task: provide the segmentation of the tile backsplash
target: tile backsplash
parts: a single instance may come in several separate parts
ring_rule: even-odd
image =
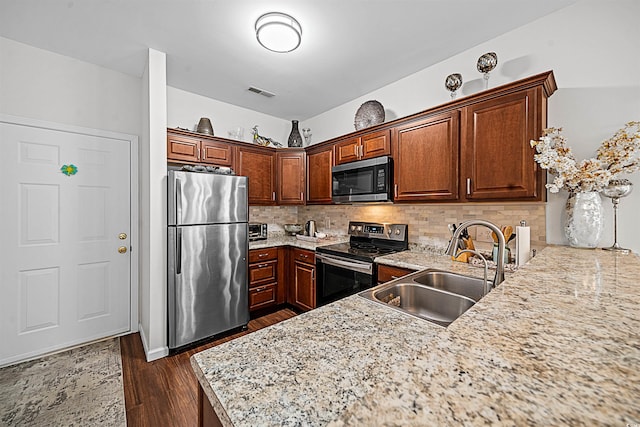
[[[404,223],[409,224],[409,242],[413,243],[437,246],[444,246],[450,238],[447,223],[458,223],[471,219],[485,219],[499,226],[506,225],[516,226],[524,219],[531,228],[531,242],[532,248],[546,246],[546,219],[544,202],[511,203],[499,203],[431,204],[382,204],[306,206],[250,207],[250,222],[266,222],[269,226],[269,231],[282,231],[282,225],[286,223],[303,223],[312,218],[316,221],[318,230],[331,234],[346,234],[349,220]],[[472,238],[482,246],[490,246],[492,240],[488,230],[482,227],[474,227],[469,230]],[[513,241],[511,246],[516,247]]]

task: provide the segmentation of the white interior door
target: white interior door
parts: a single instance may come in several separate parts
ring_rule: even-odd
[[[0,227],[0,366],[77,344],[128,331],[130,327],[130,209],[130,141],[13,124],[0,123]],[[77,173],[66,175],[60,170],[64,165],[77,167]]]

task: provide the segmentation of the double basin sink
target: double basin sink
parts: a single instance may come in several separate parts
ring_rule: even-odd
[[[436,324],[446,327],[471,307],[484,296],[484,280],[482,279],[436,269],[426,269],[399,278],[359,293],[360,296],[429,321]]]

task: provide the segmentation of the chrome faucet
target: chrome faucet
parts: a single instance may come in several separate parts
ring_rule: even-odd
[[[470,226],[484,226],[492,230],[496,235],[498,239],[498,251],[496,263],[496,274],[493,281],[493,288],[497,287],[504,279],[504,260],[505,244],[506,244],[504,236],[501,230],[494,224],[485,220],[477,219],[475,220],[469,220],[460,224],[453,234],[445,253],[452,256],[456,256],[456,250],[458,247],[461,233]]]

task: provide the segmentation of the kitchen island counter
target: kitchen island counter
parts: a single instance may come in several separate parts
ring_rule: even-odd
[[[637,286],[640,260],[636,255],[620,255],[600,250],[584,250],[550,246],[522,267],[446,329],[355,295],[192,356],[192,365],[202,387],[223,425],[408,425],[499,424],[512,425],[601,424],[620,425],[640,423],[640,339],[636,331],[640,330],[640,293]]]

